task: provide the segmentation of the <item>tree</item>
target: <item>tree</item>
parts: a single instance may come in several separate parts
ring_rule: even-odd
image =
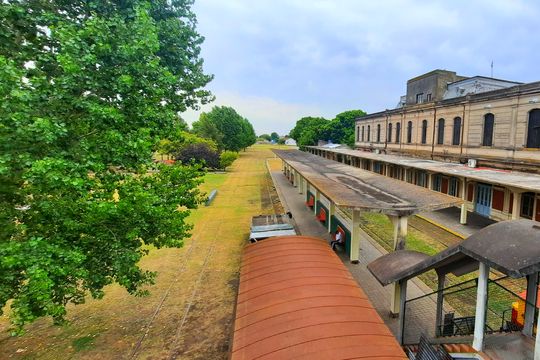
[[[270,136],[272,141],[274,142],[278,142],[278,141],[280,137],[276,132],[272,132]]]
[[[361,110],[349,110],[351,111],[346,111],[339,114],[321,129],[321,136],[325,139],[337,143],[345,144],[353,148],[355,141],[355,129],[356,119],[367,114]]]
[[[214,106],[210,112],[201,114],[198,122],[194,123],[192,127],[199,129],[205,128],[211,125],[203,125],[198,123],[202,122],[212,124],[222,136],[220,142],[218,142],[218,149],[223,150],[238,151],[247,147],[255,143],[256,139],[256,136],[252,126],[247,119],[245,119],[236,112],[233,108],[224,106]]]
[[[199,47],[204,39],[196,32],[196,20],[189,0],[145,0],[116,2],[94,1],[39,1],[13,0],[0,6],[0,177],[0,309],[10,300],[12,322],[19,328],[41,316],[51,316],[58,321],[62,320],[68,303],[82,303],[88,293],[97,298],[103,297],[103,287],[116,281],[134,295],[144,293],[142,286],[153,281],[155,273],[138,268],[137,264],[150,245],[157,247],[179,247],[191,228],[184,220],[203,198],[197,189],[202,173],[197,166],[160,166],[152,163],[153,150],[161,139],[169,138],[180,122],[177,113],[213,100],[211,94],[203,88],[213,77],[203,73]]]
[[[270,135],[266,134],[263,134],[258,137],[260,138],[268,141],[272,141],[270,140],[272,139]]]
[[[227,151],[223,151],[220,155],[220,168],[225,169],[233,163],[239,156],[237,152]]]
[[[290,136],[297,141],[298,146],[301,147],[315,145],[317,144],[317,141],[322,139],[321,134],[323,128],[329,121],[323,118],[319,117],[304,117],[298,120],[294,128],[290,131]]]
[[[217,127],[209,118],[206,113],[202,113],[199,118],[200,119],[192,124],[193,133],[200,137],[209,139],[213,140],[220,150],[223,149],[223,139],[224,135]]]

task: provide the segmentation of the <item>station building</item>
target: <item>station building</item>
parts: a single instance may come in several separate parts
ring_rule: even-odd
[[[396,108],[367,115],[357,119],[355,132],[356,140],[354,150],[307,147],[311,153],[463,199],[461,223],[466,224],[467,211],[472,211],[495,220],[503,220],[525,218],[540,221],[540,82],[524,84],[516,82],[479,76],[465,77],[443,70],[436,70],[407,81],[407,95],[402,96]]]

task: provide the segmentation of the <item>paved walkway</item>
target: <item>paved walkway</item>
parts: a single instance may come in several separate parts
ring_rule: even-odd
[[[420,215],[427,218],[464,236],[468,237],[479,230],[496,222],[496,221],[468,211],[467,218],[467,224],[465,225],[460,224],[460,209],[456,207],[451,207],[449,208],[435,211],[423,212]]]
[[[396,336],[398,328],[398,319],[390,316],[390,301],[394,287],[390,285],[383,288],[367,269],[366,265],[387,252],[372,240],[366,239],[361,239],[359,264],[351,264],[347,255],[342,252],[338,253],[342,260],[369,298],[379,314]],[[291,212],[301,234],[322,238],[329,242],[331,238],[325,226],[316,220],[314,213],[305,204],[305,194],[299,194],[297,188],[293,187],[281,171],[270,171],[271,175],[285,210]],[[415,311],[411,311],[407,319],[414,317],[412,323],[408,327],[408,332],[423,331],[434,326],[435,322],[434,311],[422,312],[417,315]],[[416,298],[432,291],[420,280],[415,279],[408,282],[407,299]],[[425,298],[429,302],[433,302],[431,308],[435,309],[436,305],[431,298]]]

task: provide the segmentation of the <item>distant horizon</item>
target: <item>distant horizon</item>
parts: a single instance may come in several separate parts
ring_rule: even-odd
[[[198,0],[193,7],[198,21],[197,31],[207,39],[201,46],[205,72],[214,74],[215,78],[208,87],[216,97],[216,102],[203,106],[200,111],[186,111],[181,116],[190,124],[197,119],[201,111],[209,111],[214,106],[231,106],[252,123],[257,134],[276,132],[282,135],[288,134],[300,117],[318,116],[330,119],[343,111],[360,109],[371,113],[393,108],[405,93],[407,80],[436,69],[446,69],[467,77],[478,76],[491,77],[491,63],[495,64],[492,77],[526,83],[540,80],[540,71],[535,62],[540,40],[534,25],[540,14],[540,3],[532,1],[514,1],[494,0],[419,3],[409,0],[371,3],[342,0],[338,4],[326,1],[305,2],[284,0],[253,2],[242,0],[224,2]]]

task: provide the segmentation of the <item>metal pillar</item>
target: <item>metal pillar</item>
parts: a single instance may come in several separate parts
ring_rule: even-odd
[[[537,297],[538,289],[537,285],[538,283],[538,273],[536,273],[527,276],[527,291],[525,307],[525,314],[524,321],[523,334],[529,336],[533,336],[534,319],[536,310]]]
[[[318,189],[316,188],[315,187],[314,196],[314,203],[313,210],[315,215],[317,215],[317,202],[318,202],[320,198],[320,194]]]
[[[331,200],[330,203],[328,218],[327,225],[328,223],[328,231],[330,234],[332,227],[332,217],[335,216],[335,205]]]
[[[437,302],[436,323],[436,327],[435,332],[436,336],[440,336],[442,334],[441,329],[442,324],[443,326],[443,309],[444,297],[443,288],[444,290],[446,276],[443,274],[438,273],[438,283]]]
[[[433,175],[432,173],[428,173],[428,188],[429,190],[433,190]]]
[[[473,343],[472,347],[476,350],[481,352],[483,349],[483,345],[485,326],[486,312],[488,296],[487,292],[488,290],[489,271],[489,267],[487,264],[480,262],[479,271],[478,283],[477,288],[477,294],[475,318],[475,323]]]
[[[350,257],[350,261],[355,264],[359,262],[360,235],[360,211],[356,210],[352,210],[352,221],[351,236]]]
[[[397,339],[400,344],[403,345],[404,341],[405,317],[406,294],[407,292],[407,280],[400,280],[396,285],[398,289],[399,295],[399,326]]]
[[[460,224],[464,225],[467,224],[467,206],[466,202],[467,200],[467,181],[465,177],[461,182],[462,189],[461,193],[463,202],[461,205]]]

